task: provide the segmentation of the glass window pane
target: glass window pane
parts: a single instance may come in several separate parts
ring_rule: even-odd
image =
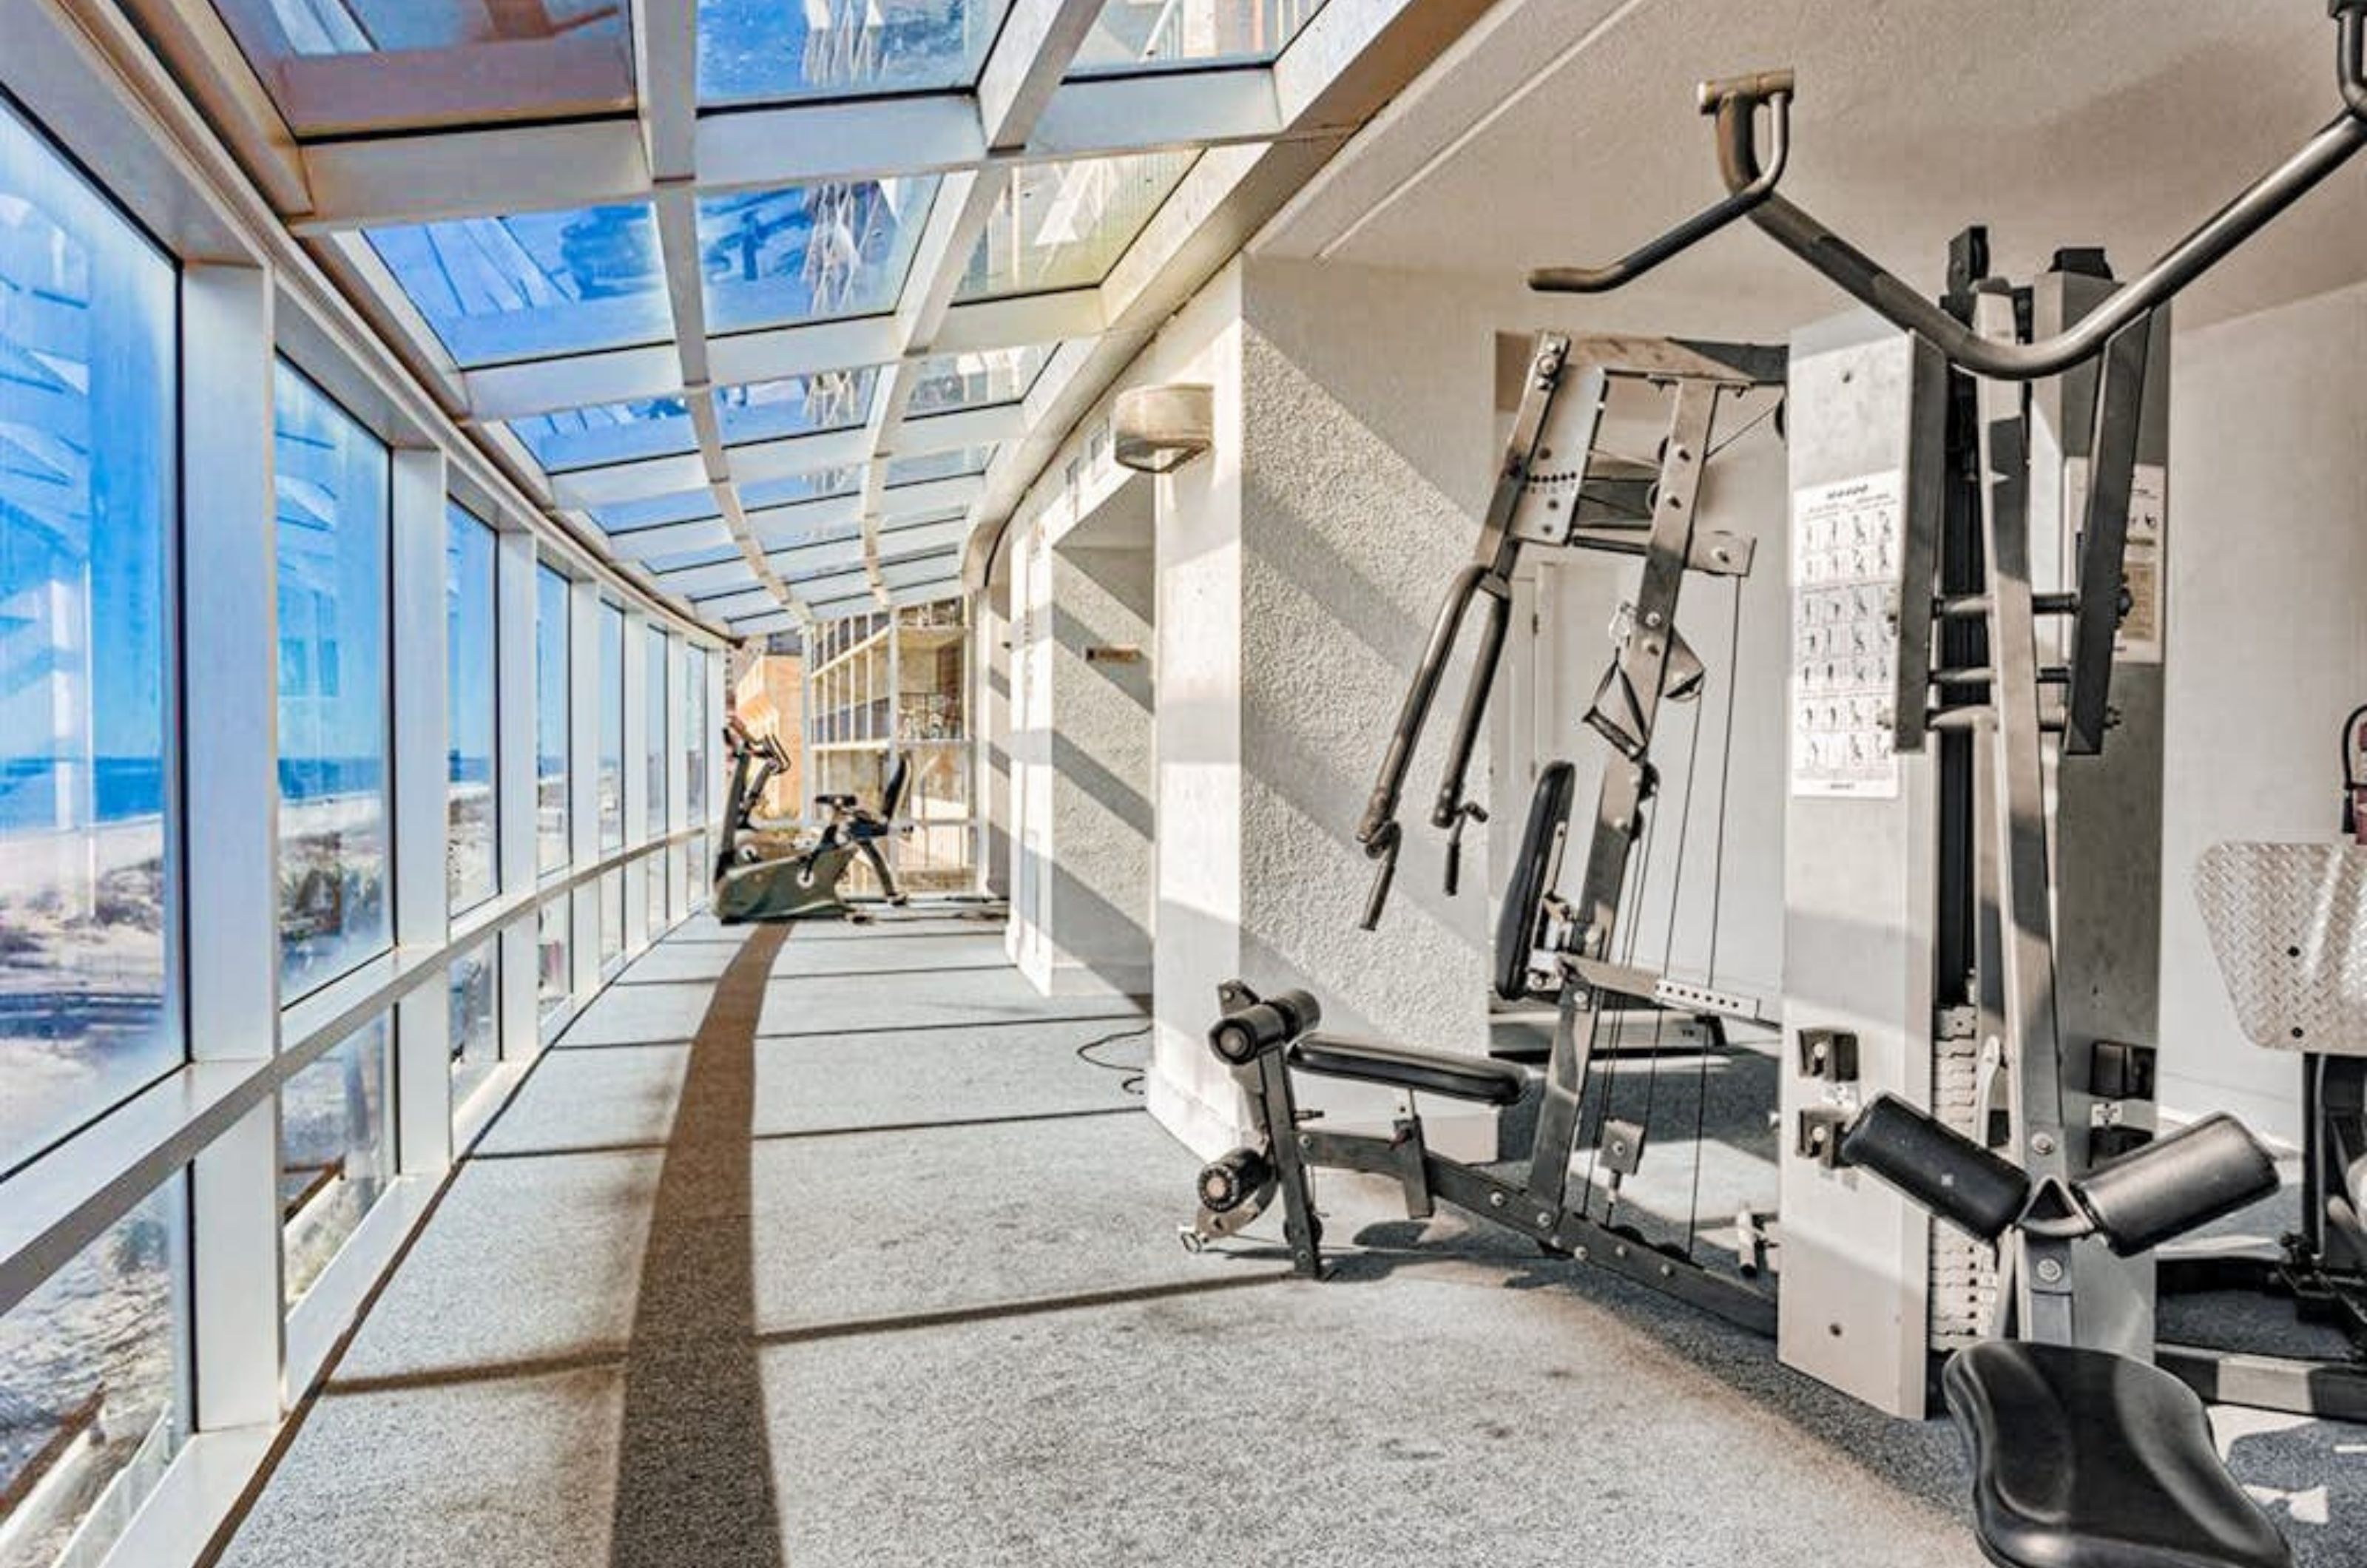
[[[283,1219],[284,1300],[291,1307],[309,1291],[383,1192],[394,1171],[388,1089],[391,1032],[389,1018],[382,1015],[296,1073],[280,1091],[280,1192]]]
[[[608,871],[601,878],[601,922],[599,957],[603,971],[622,955],[624,943],[624,920],[626,907],[624,878],[621,869]]]
[[[692,649],[685,652],[685,799],[688,822],[703,826],[708,818],[708,670],[709,656],[705,649]]]
[[[561,897],[544,903],[538,912],[538,1016],[546,1020],[564,1008],[572,993],[572,897]]]
[[[458,365],[472,367],[669,341],[672,330],[652,209],[634,204],[509,217],[458,220],[366,231],[366,237]]]
[[[1321,7],[1319,0],[1107,0],[1071,65],[1071,74],[1117,73],[1219,63],[1251,63],[1272,61]]]
[[[617,535],[642,529],[720,517],[720,510],[710,489],[702,489],[593,508],[590,513],[595,523],[608,534]]]
[[[173,873],[166,831],[167,551],[176,528],[176,280],[170,265],[0,101],[0,1170],[17,1165],[180,1064],[183,1053],[166,967]]]
[[[473,908],[498,891],[498,824],[496,773],[497,687],[495,537],[493,530],[457,506],[449,508],[447,522],[447,720],[448,724],[447,877],[449,908],[456,913]]]
[[[390,462],[388,449],[284,361],[277,371],[277,716],[280,800],[278,835],[283,1000],[294,999],[391,946],[388,831],[390,819],[388,650]]]
[[[1099,285],[1184,176],[1198,154],[1187,150],[1055,164],[1023,164],[1014,169],[957,289],[960,300]]]
[[[606,404],[512,420],[510,425],[546,472],[553,475],[592,467],[689,453],[697,450],[697,438],[686,403],[681,398],[672,397]]]
[[[991,463],[995,451],[993,445],[980,445],[890,460],[885,478],[885,486],[889,489],[935,480],[983,473]]]
[[[625,616],[620,607],[602,603],[599,627],[599,677],[601,698],[601,747],[596,782],[600,851],[605,854],[623,847],[625,835],[623,801],[625,705],[624,667]]]
[[[1003,15],[1000,0],[895,0],[875,6],[824,7],[790,0],[699,0],[697,91],[702,106],[947,88],[973,85]]]
[[[722,389],[717,397],[721,438],[728,446],[821,431],[850,428],[863,424],[867,418],[876,378],[875,368],[866,367]]]
[[[685,841],[680,849],[688,911],[695,911],[705,908],[709,901],[710,880],[713,869],[711,850],[708,835],[701,833]]]
[[[908,405],[908,414],[914,416],[1014,403],[1025,400],[1051,354],[1053,345],[1034,345],[1028,347],[934,356],[921,363]]]
[[[662,627],[651,626],[645,628],[645,740],[646,840],[663,837],[668,829],[669,815],[667,720],[670,713],[667,678],[671,638]],[[662,882],[662,874],[651,862],[651,881]]]
[[[453,962],[448,970],[449,1023],[453,1105],[457,1108],[499,1063],[501,1052],[499,995],[500,939],[489,938]]]
[[[862,483],[861,469],[840,466],[741,485],[740,491],[744,509],[753,511],[809,501],[838,498],[859,492]]]
[[[616,0],[538,0],[534,5],[422,3],[418,0],[214,0],[216,7],[292,129],[305,135],[629,109],[633,86],[625,7]]]
[[[184,1395],[187,1325],[176,1304],[186,1301],[186,1182],[177,1173],[0,1317],[0,1563],[8,1568],[51,1568],[76,1541],[75,1563],[98,1562],[155,1486],[187,1435]]]
[[[547,566],[538,568],[537,661],[538,867],[544,872],[565,866],[571,858],[568,822],[570,639],[570,584],[561,574]]]
[[[654,572],[661,575],[744,559],[744,553],[740,546],[733,544],[652,558],[643,563]]]
[[[708,328],[717,333],[812,321],[885,313],[894,309],[938,182],[931,175],[869,181],[829,183],[702,198],[698,205],[697,231],[704,273]]]

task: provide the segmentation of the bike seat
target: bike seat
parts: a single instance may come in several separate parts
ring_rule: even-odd
[[[1367,1082],[1508,1107],[1521,1099],[1530,1080],[1525,1070],[1513,1064],[1419,1048],[1317,1033],[1302,1036],[1289,1051],[1289,1064],[1309,1074]]]
[[[2172,1375],[2145,1362],[2099,1350],[1991,1340],[1960,1351],[1942,1375],[1945,1399],[1969,1445],[1974,1472],[1976,1530],[1984,1551],[2004,1568],[2292,1568],[2291,1551],[2265,1514],[2250,1500],[2219,1459],[2201,1398]]]

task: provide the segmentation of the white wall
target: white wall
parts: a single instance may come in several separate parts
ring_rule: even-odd
[[[2191,871],[2203,849],[2225,839],[2328,840],[2339,827],[2338,728],[2344,714],[2367,698],[2367,284],[2179,335],[2173,352],[2169,511],[2161,1090],[2165,1107],[2187,1113],[2232,1109],[2261,1130],[2291,1140],[2300,1135],[2298,1058],[2252,1047],[2239,1032],[2192,899]]]

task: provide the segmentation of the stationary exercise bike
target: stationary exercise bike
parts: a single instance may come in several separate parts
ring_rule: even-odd
[[[750,921],[857,917],[856,907],[841,894],[841,884],[858,855],[868,864],[891,907],[908,902],[878,847],[881,840],[911,831],[893,822],[909,784],[909,758],[900,751],[893,756],[877,809],[867,808],[852,793],[817,795],[814,804],[826,815],[818,834],[757,821],[753,812],[770,781],[787,766],[787,758],[776,737],[755,736],[737,717],[727,720],[724,738],[733,761],[723,843],[715,867],[714,908],[725,925]]]

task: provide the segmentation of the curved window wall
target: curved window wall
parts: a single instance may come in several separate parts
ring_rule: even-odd
[[[166,1495],[176,1515],[247,1473],[255,1430],[306,1391],[421,1214],[466,1133],[596,990],[604,954],[617,964],[705,899],[709,705],[702,636],[547,527],[456,430],[411,406],[348,336],[218,250],[187,274],[10,99],[0,95],[0,1566],[151,1560]],[[531,345],[533,310],[501,304],[500,267],[604,235],[619,243],[561,259],[631,289],[631,224],[574,232],[564,218],[468,237],[479,254],[454,307],[490,357]],[[784,391],[766,418],[802,419],[808,405]]]

